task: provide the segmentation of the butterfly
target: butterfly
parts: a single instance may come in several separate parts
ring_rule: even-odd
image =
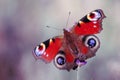
[[[102,27],[102,20],[106,17],[101,9],[97,9],[89,13],[82,18],[74,25],[71,28],[63,29],[63,35],[57,36],[47,40],[43,42],[36,46],[34,50],[33,55],[36,58],[34,59],[39,59],[44,61],[46,63],[51,63],[49,62],[53,61],[55,66],[59,69],[70,71],[71,69],[76,70],[78,66],[79,67],[80,67],[86,64],[87,62],[86,60],[90,58],[95,56],[96,55],[96,51],[99,49],[100,45],[100,41],[99,38],[94,34],[97,34],[101,32],[103,28]]]

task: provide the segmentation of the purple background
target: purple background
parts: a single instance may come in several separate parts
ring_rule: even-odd
[[[0,0],[0,80],[77,80],[75,79],[82,80],[120,80],[120,27],[120,9],[119,11],[120,5],[120,0],[87,0]],[[88,60],[88,64],[82,67],[77,71],[72,71],[68,72],[67,71],[59,70],[52,64],[54,63],[46,64],[40,60],[36,61],[32,55],[32,52],[35,46],[39,44],[43,41],[55,36],[63,34],[62,33],[62,29],[66,27],[66,23],[69,11],[71,11],[70,19],[69,20],[68,27],[72,27],[74,24],[76,22],[82,17],[93,10],[97,9],[101,8],[104,12],[107,17],[103,22],[103,30],[100,34],[96,35],[100,38],[101,42],[101,46],[97,53],[95,57]],[[60,28],[60,30],[58,30],[50,28],[46,28],[45,26],[52,26],[56,28]],[[78,71],[78,76],[77,78],[77,73]]]

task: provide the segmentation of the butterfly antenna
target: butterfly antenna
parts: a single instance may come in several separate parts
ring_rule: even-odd
[[[47,26],[45,27],[50,28],[58,30],[63,30],[61,28],[57,28],[52,26]]]
[[[70,18],[71,12],[69,10],[68,19],[67,17],[66,28],[68,26],[69,18]]]
[[[61,28],[57,28],[52,26],[47,26],[45,27],[50,28],[58,30],[63,30]],[[67,17],[66,28],[68,25],[69,20],[71,13],[69,10],[68,19]]]

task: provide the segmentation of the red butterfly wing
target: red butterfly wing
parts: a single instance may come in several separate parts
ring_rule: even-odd
[[[48,40],[44,42],[37,46],[36,47],[34,50],[34,53],[33,54],[36,59],[41,59],[46,62],[51,62],[49,61],[53,60],[57,53],[62,44],[62,39],[64,38],[60,37],[57,37],[49,39]]]
[[[75,26],[74,24],[74,28],[73,26],[72,32],[80,35],[96,34],[101,32],[102,28],[102,21],[104,17],[105,19],[105,16],[102,10],[100,9],[96,9],[98,10],[95,10],[91,12],[85,16],[81,19],[80,20]]]
[[[59,69],[63,69],[64,70],[65,69],[69,71],[69,70],[73,68],[74,64],[75,57],[74,59],[74,57],[71,53],[67,48],[61,47],[61,48],[58,53],[55,57],[54,61],[54,65]]]

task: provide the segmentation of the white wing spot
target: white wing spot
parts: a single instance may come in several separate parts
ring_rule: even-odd
[[[96,24],[98,22],[95,21],[92,23]]]
[[[44,55],[46,55],[46,52],[44,52]]]
[[[96,28],[98,26],[95,25],[92,27]]]
[[[47,54],[46,56],[48,57],[50,55]]]

